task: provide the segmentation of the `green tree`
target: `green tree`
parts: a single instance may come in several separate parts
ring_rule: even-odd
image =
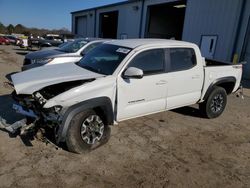
[[[14,31],[14,26],[11,24],[10,23],[7,27],[8,34],[12,34]]]
[[[15,33],[23,33],[26,29],[23,25],[19,24],[17,24],[14,29]]]
[[[6,28],[0,21],[0,33],[6,33]]]

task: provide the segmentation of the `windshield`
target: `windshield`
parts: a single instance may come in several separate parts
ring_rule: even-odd
[[[73,42],[65,42],[61,44],[57,47],[60,48],[61,48]]]
[[[61,51],[68,53],[74,53],[78,51],[79,50],[89,42],[83,39],[78,39],[80,40],[77,40],[73,42],[69,43],[64,46],[63,46],[58,50]]]
[[[83,58],[81,60],[78,64],[81,67],[97,73],[108,75],[112,75],[121,62],[127,55],[131,50],[131,49],[119,46],[107,44],[102,44],[91,51]]]

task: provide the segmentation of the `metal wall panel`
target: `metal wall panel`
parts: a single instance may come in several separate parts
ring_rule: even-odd
[[[193,42],[200,46],[200,43],[202,35],[214,35],[218,36],[215,54],[214,57],[215,59],[227,61],[231,61],[233,47],[238,23],[239,15],[241,8],[241,0],[188,0],[187,3],[186,15],[184,25],[183,40]]]

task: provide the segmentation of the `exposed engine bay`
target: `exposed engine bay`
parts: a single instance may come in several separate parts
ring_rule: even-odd
[[[45,87],[40,90],[35,92],[31,95],[25,94],[17,94],[15,90],[12,93],[12,97],[16,103],[13,104],[13,108],[16,112],[25,116],[27,120],[22,120],[13,124],[9,126],[6,126],[6,130],[12,133],[20,132],[21,136],[31,132],[36,134],[38,130],[42,128],[43,130],[49,128],[53,130],[56,137],[58,128],[61,124],[63,115],[66,110],[61,106],[56,106],[49,108],[43,108],[47,101],[71,89],[82,85],[88,82],[94,81],[96,79],[89,79],[87,80],[81,80],[65,82],[52,85]],[[6,85],[13,85],[10,83]]]

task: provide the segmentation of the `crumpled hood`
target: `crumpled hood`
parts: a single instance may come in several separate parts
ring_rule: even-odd
[[[30,53],[25,56],[25,58],[30,59],[41,59],[52,58],[54,57],[66,55],[67,53],[54,49],[49,49],[51,50],[43,50],[35,52]]]
[[[26,71],[18,73],[11,75],[11,78],[15,88],[17,94],[31,94],[47,86],[70,81],[83,80],[97,78],[105,76],[85,69],[73,63],[65,63],[63,64],[57,64],[48,66],[44,66],[36,68]]]

